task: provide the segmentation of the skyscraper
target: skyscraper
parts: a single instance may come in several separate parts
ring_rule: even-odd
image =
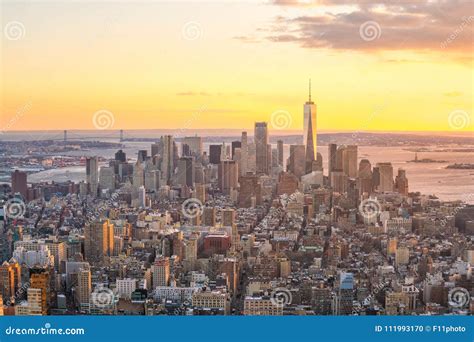
[[[399,193],[405,196],[409,195],[408,194],[408,180],[406,176],[406,171],[403,169],[399,168],[398,170],[398,174],[395,178],[395,190]]]
[[[104,256],[109,256],[113,255],[114,243],[114,225],[110,224],[108,220],[103,221],[98,221],[91,223],[87,223],[84,227],[84,247],[85,259],[89,261],[102,261]]]
[[[188,145],[191,155],[198,157],[202,156],[203,150],[203,142],[202,137],[196,136],[193,136],[189,137],[185,137],[184,140],[184,144]]]
[[[163,155],[161,168],[163,180],[164,184],[170,185],[174,174],[175,166],[175,145],[173,137],[170,135],[166,135],[161,138],[162,142],[163,150]]]
[[[242,176],[246,175],[246,174],[248,170],[248,155],[249,157],[248,150],[248,143],[247,132],[242,132],[241,141],[241,150],[240,169],[240,175]]]
[[[278,140],[277,143],[277,149],[278,165],[282,167],[283,167],[284,153],[284,144],[282,140]]]
[[[312,171],[312,162],[315,158],[315,154],[317,150],[317,136],[316,127],[317,123],[316,118],[316,106],[311,99],[311,80],[309,83],[309,96],[308,101],[304,104],[303,137],[303,143],[305,147],[305,172],[308,173]]]
[[[238,166],[236,161],[230,160],[224,160],[219,164],[218,171],[218,179],[219,187],[224,194],[230,194],[230,190],[237,188],[239,174],[238,173]]]
[[[268,130],[266,122],[255,122],[255,131],[254,136],[256,147],[256,170],[257,174],[268,174]]]
[[[210,145],[209,148],[209,162],[212,164],[219,165],[221,160],[222,149],[222,145]]]
[[[330,173],[336,170],[337,169],[336,165],[337,155],[337,144],[329,144],[328,147],[328,175],[330,179]]]
[[[381,163],[377,163],[377,166],[379,170],[380,176],[380,182],[378,190],[381,192],[392,192],[394,187],[393,178],[393,167],[391,163],[389,162],[385,162]]]
[[[24,199],[27,195],[27,176],[26,172],[18,171],[20,170],[15,170],[15,171],[11,173],[11,179],[12,193],[20,193]]]
[[[293,174],[299,178],[303,175],[305,174],[305,146],[303,145],[290,145],[290,155],[288,159],[288,170],[293,173]]]
[[[98,170],[98,158],[96,157],[88,157],[90,158],[86,158],[86,181],[89,186],[90,194],[91,192],[92,196],[97,196],[98,186],[98,181],[99,177]]]
[[[355,145],[347,145],[342,152],[342,157],[343,171],[348,177],[352,178],[356,178],[357,176],[357,167],[358,151],[358,147]]]
[[[183,157],[178,160],[178,178],[177,180],[179,185],[193,186],[195,179],[195,163],[192,157]]]

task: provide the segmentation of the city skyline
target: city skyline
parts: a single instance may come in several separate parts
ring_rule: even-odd
[[[7,1],[2,4],[3,15],[2,60],[2,101],[0,127],[2,131],[16,131],[54,129],[94,129],[94,114],[108,111],[113,117],[109,129],[177,128],[187,124],[194,129],[251,128],[256,120],[270,122],[274,113],[288,113],[288,119],[281,129],[298,130],[303,127],[302,106],[307,96],[307,79],[312,78],[313,97],[320,111],[317,124],[318,131],[432,131],[460,133],[472,131],[472,51],[469,47],[472,19],[468,2],[458,1],[456,7],[424,0],[413,13],[407,14],[410,5],[387,6],[381,0],[379,5],[340,5],[335,1],[308,4],[289,1],[271,3],[189,4],[177,4],[148,2],[145,6],[126,4],[89,3],[83,7],[74,3],[24,4]],[[246,13],[237,21],[228,20],[236,13]]]
[[[63,1],[18,3],[7,0],[3,8],[0,143],[0,316],[101,316],[170,316],[347,316],[449,316],[448,325],[385,325],[377,318],[374,332],[429,333],[467,332],[464,326],[452,326],[453,316],[472,316],[474,308],[474,140],[472,133],[472,47],[468,45],[474,16],[468,16],[473,7],[464,1],[422,0],[417,3],[379,0],[375,3],[358,0],[349,5],[339,0],[276,0],[261,2],[175,3],[150,0],[139,4],[130,2]],[[262,323],[257,338],[269,336]],[[83,328],[64,331],[86,333]],[[48,322],[42,329],[54,330]]]

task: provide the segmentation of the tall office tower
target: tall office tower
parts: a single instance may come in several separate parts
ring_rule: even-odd
[[[342,157],[343,171],[348,177],[352,178],[356,178],[357,176],[357,171],[358,147],[355,145],[347,145],[342,152]]]
[[[12,300],[15,296],[17,292],[20,287],[21,277],[21,270],[20,265],[16,262],[9,263],[5,260],[0,267],[0,294],[3,298],[4,302]]]
[[[26,199],[27,193],[27,174],[28,173],[17,170],[15,170],[15,171],[11,173],[11,187],[12,193],[19,193],[23,196],[22,197]]]
[[[205,172],[202,163],[198,162],[197,162],[195,164],[194,170],[195,174],[194,179],[195,183],[203,183],[205,182],[204,173]]]
[[[191,155],[191,151],[189,145],[185,144],[187,143],[182,143],[181,147],[182,149],[181,156],[184,157],[190,157]]]
[[[247,171],[246,175],[248,172],[255,173],[256,173],[256,146],[255,142],[252,142],[248,144],[248,150]]]
[[[278,161],[278,152],[277,148],[272,148],[271,151],[271,167],[277,167],[279,166]]]
[[[317,125],[316,112],[316,106],[311,99],[311,79],[309,82],[309,96],[308,101],[304,104],[303,139],[303,144],[305,147],[305,173],[310,173],[312,170],[312,163],[315,158],[315,155],[317,151],[317,133],[316,129]]]
[[[268,131],[266,122],[256,122],[255,125],[254,137],[256,146],[256,174],[268,174]]]
[[[151,145],[151,157],[154,157],[158,155],[162,155],[163,149],[163,140],[159,140],[161,141],[155,143]]]
[[[209,162],[210,164],[219,165],[221,160],[222,149],[222,145],[210,145],[209,148]]]
[[[176,146],[174,142],[174,138],[170,135],[166,135],[161,138],[163,149],[163,154],[161,170],[163,179],[163,184],[171,185],[173,174],[174,176],[176,157],[177,157],[176,150]]]
[[[226,145],[224,141],[222,147],[222,149],[221,160],[231,159],[231,145]]]
[[[170,261],[168,257],[161,256],[157,258],[151,268],[152,274],[153,288],[160,286],[169,286],[170,274]]]
[[[339,171],[343,171],[343,159],[344,151],[346,147],[347,146],[343,145],[337,148],[336,155],[336,161],[335,170]]]
[[[337,167],[336,168],[337,152],[337,144],[329,144],[328,147],[328,175],[330,179],[330,176],[331,172],[335,171]]]
[[[240,175],[242,176],[247,174],[248,168],[248,160],[249,156],[248,151],[248,141],[247,132],[243,131],[245,132],[242,132],[241,141],[241,161],[239,167],[240,165]]]
[[[223,226],[231,226],[235,224],[236,214],[236,213],[235,209],[227,208],[222,210],[222,222]]]
[[[193,197],[198,199],[200,202],[204,204],[206,201],[206,189],[205,184],[200,183],[196,183],[195,186],[195,193]]]
[[[126,159],[126,153],[122,150],[118,150],[115,154],[115,160],[120,162],[124,162],[128,161]]]
[[[219,164],[218,171],[218,181],[219,187],[224,194],[230,194],[231,190],[237,188],[238,184],[239,175],[237,162],[232,160],[224,160]]]
[[[145,182],[144,184],[147,191],[155,192],[159,190],[160,186],[160,184],[161,172],[157,170],[149,170],[145,172]]]
[[[333,189],[334,192],[344,193],[347,191],[348,183],[348,178],[346,174],[344,172],[340,171],[333,171],[331,174],[331,185]]]
[[[99,176],[98,171],[98,158],[96,157],[90,157],[86,158],[86,181],[89,186],[90,193],[91,193],[93,197],[97,196],[98,188],[98,180]]]
[[[269,175],[271,170],[272,164],[272,151],[271,144],[268,144],[267,147],[267,168]]]
[[[40,304],[41,310],[41,315],[47,315],[49,307],[50,289],[50,278],[49,271],[44,268],[31,268],[30,271],[30,284],[29,289],[37,289],[41,290],[41,300],[35,304]],[[30,305],[33,303],[29,303]]]
[[[92,290],[91,277],[91,272],[89,267],[79,269],[76,275],[77,279],[77,284],[75,287],[75,301],[79,308],[87,308],[90,303],[90,298]]]
[[[144,163],[146,161],[147,157],[147,150],[139,150],[138,153],[137,161],[141,163]]]
[[[337,306],[336,315],[351,315],[353,310],[354,290],[354,278],[352,273],[348,273],[342,272],[340,275],[340,279],[339,290],[337,298]]]
[[[99,184],[101,189],[115,190],[115,171],[113,167],[104,167],[104,166],[100,168],[99,175]]]
[[[235,153],[235,149],[240,148],[241,148],[242,144],[241,141],[232,141],[231,146],[231,158],[233,159]]]
[[[373,167],[372,178],[372,190],[374,191],[378,189],[380,184],[380,171],[378,166],[374,166],[376,167]]]
[[[144,169],[142,164],[138,161],[137,162],[133,168],[133,186],[134,188],[138,188],[144,185]]]
[[[262,186],[260,181],[260,177],[256,175],[248,175],[240,177],[240,189],[239,196],[238,200],[240,208],[245,208],[254,207],[262,204]]]
[[[196,135],[197,136],[185,137],[184,140],[184,144],[188,145],[192,156],[199,157],[203,154],[203,141],[202,137],[200,137]]]
[[[144,186],[140,186],[138,189],[138,207],[143,208],[147,207],[146,206],[146,193],[145,188]]]
[[[202,223],[204,226],[208,226],[213,227],[216,225],[216,208],[214,207],[204,207],[203,210],[202,219]]]
[[[398,174],[395,178],[395,190],[399,193],[405,196],[409,195],[408,194],[408,180],[406,176],[406,171],[403,169],[399,168],[398,170]]]
[[[391,163],[389,162],[385,162],[381,163],[376,164],[379,170],[380,176],[380,183],[378,189],[381,192],[393,192],[394,188],[393,179],[393,168]]]
[[[305,174],[305,161],[306,163],[305,154],[305,146],[303,145],[290,145],[290,154],[288,164],[288,170],[296,176],[296,177],[301,178],[301,176]]]
[[[277,155],[278,165],[282,167],[285,165],[283,165],[284,159],[284,144],[282,140],[278,140],[277,143]]]
[[[177,181],[179,185],[184,186],[193,186],[193,185],[195,181],[195,163],[192,157],[183,157],[178,160],[178,168]]]
[[[371,165],[370,161],[366,159],[362,159],[359,164],[358,178],[358,182],[359,182],[358,186],[360,193],[361,194],[365,193],[369,194],[371,193],[373,188],[372,181],[372,174]]]
[[[107,220],[85,223],[84,230],[84,246],[85,260],[93,262],[102,262],[105,256],[112,256],[114,247],[114,225]]]

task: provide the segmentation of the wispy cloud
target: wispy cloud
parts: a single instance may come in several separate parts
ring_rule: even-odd
[[[182,96],[211,96],[211,94],[206,92],[199,92],[188,91],[184,92],[180,92],[175,95]]]
[[[259,29],[260,39],[278,43],[295,43],[304,48],[344,50],[355,50],[364,52],[385,51],[412,51],[416,52],[441,51],[462,62],[467,56],[472,58],[472,50],[474,18],[474,7],[471,1],[462,0],[430,0],[408,1],[385,0],[369,1],[352,1],[350,6],[345,6],[348,2],[339,0],[274,0],[273,5],[284,6],[284,15],[277,16],[266,26]],[[364,39],[362,28],[369,21],[377,31],[374,39]],[[242,41],[258,41],[254,32],[252,35],[235,37]],[[449,39],[449,44],[442,43]],[[304,14],[300,8],[304,7]]]

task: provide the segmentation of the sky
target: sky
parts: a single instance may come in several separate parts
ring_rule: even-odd
[[[473,53],[474,4],[470,1],[443,0],[395,1],[286,0],[274,1],[97,1],[5,1],[1,5],[1,91],[0,132],[50,129],[130,129],[221,128],[252,129],[256,121],[267,121],[271,130],[301,130],[303,123],[303,104],[308,98],[308,79],[312,80],[312,98],[317,107],[317,126],[319,131],[421,131],[468,132],[473,131]]]

